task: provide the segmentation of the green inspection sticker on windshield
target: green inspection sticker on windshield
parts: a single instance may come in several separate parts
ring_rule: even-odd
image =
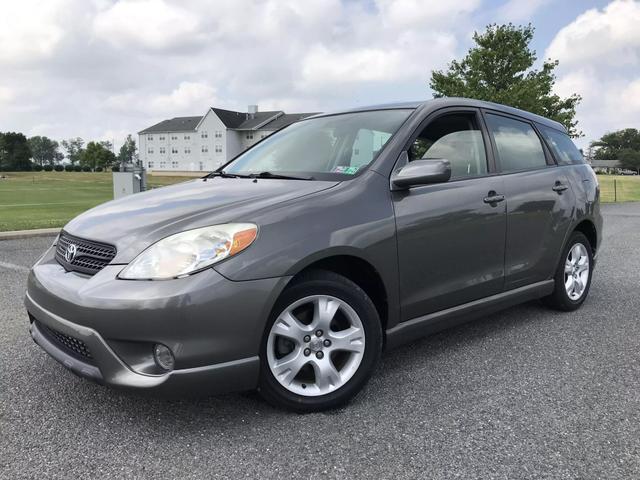
[[[360,167],[356,166],[337,166],[333,168],[332,173],[338,173],[352,175],[356,174]]]

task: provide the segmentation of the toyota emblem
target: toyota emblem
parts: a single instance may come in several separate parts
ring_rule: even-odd
[[[69,244],[65,252],[65,259],[68,263],[72,263],[76,256],[77,252],[77,246],[74,244]]]

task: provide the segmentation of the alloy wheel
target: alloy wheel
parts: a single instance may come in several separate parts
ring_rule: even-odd
[[[580,243],[576,243],[570,250],[565,261],[564,274],[564,283],[566,292],[569,298],[573,301],[579,300],[585,291],[588,283],[590,272],[590,265],[589,256],[586,247]]]
[[[269,333],[267,341],[267,362],[273,376],[283,387],[293,393],[304,396],[321,396],[337,390],[351,379],[358,369],[362,360],[365,349],[365,332],[361,319],[354,309],[342,299],[327,295],[313,295],[298,300],[287,307],[276,319]]]

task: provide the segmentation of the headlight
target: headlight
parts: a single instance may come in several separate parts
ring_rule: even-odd
[[[169,279],[188,275],[206,268],[247,248],[255,240],[257,233],[257,226],[249,223],[233,223],[200,228],[179,233],[165,238],[152,245],[135,258],[131,263],[120,272],[119,279],[152,280]]]

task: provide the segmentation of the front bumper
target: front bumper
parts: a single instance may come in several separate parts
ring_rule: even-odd
[[[107,266],[93,277],[65,271],[55,260],[51,248],[30,272],[25,304],[31,319],[30,331],[34,341],[55,359],[78,375],[110,386],[177,393],[220,393],[253,389],[257,386],[259,367],[258,353],[265,324],[273,304],[289,278],[266,279],[244,282],[232,282],[211,269],[183,279],[155,282],[118,280],[116,276],[123,266]],[[171,372],[159,373],[153,369],[152,346],[159,342],[172,349],[177,367]],[[83,356],[72,349],[79,345],[91,355]]]

